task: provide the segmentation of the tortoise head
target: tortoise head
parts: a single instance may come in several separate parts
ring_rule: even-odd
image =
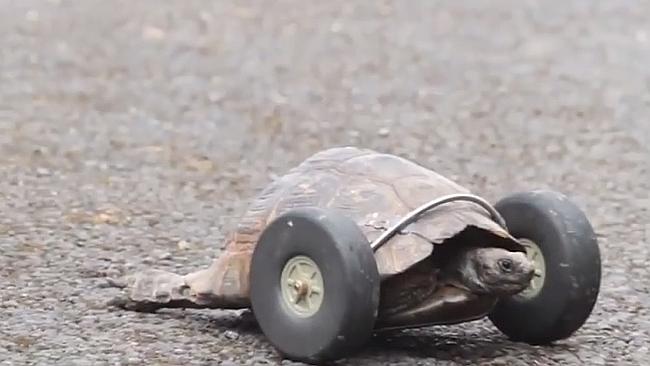
[[[515,294],[525,289],[529,284],[534,274],[534,263],[528,259],[524,253],[511,251],[501,248],[490,247],[486,248],[475,248],[469,249],[462,255],[458,264],[460,272],[460,282],[471,291],[478,294],[487,294],[501,296]]]

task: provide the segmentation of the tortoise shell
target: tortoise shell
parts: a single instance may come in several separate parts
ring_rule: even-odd
[[[234,305],[247,303],[249,294],[249,271],[252,254],[259,237],[267,225],[280,215],[292,209],[304,207],[316,207],[336,210],[354,220],[370,242],[409,212],[424,203],[443,195],[458,193],[470,193],[467,189],[431,170],[401,157],[353,147],[338,147],[318,152],[267,186],[252,202],[236,228],[229,236],[224,250],[208,269],[189,276],[187,280],[199,295],[218,297],[223,301]],[[465,202],[453,202],[431,211],[397,235],[375,253],[379,272],[383,279],[400,273],[429,256],[432,252],[435,244],[440,244],[470,228],[482,231],[492,237],[491,245],[510,247],[518,245],[506,231],[491,219],[489,213],[479,206]]]

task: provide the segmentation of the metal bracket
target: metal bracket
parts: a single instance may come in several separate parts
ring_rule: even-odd
[[[423,214],[441,205],[456,201],[465,201],[475,203],[477,204],[489,212],[493,220],[494,220],[502,227],[507,230],[505,220],[491,204],[482,198],[478,196],[470,194],[450,194],[430,201],[413,210],[403,217],[400,221],[383,233],[371,243],[371,248],[375,251],[389,241],[393,236],[419,218]]]

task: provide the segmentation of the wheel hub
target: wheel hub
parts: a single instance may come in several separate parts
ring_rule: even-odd
[[[535,269],[533,277],[528,287],[518,294],[516,296],[526,299],[535,298],[541,290],[544,284],[546,268],[543,253],[537,244],[528,239],[519,239],[519,242],[525,247],[527,258],[533,262]]]
[[[296,315],[303,317],[309,317],[316,313],[322,304],[324,293],[323,279],[319,267],[313,260],[308,257],[300,255],[290,259],[285,265],[281,275],[281,285],[282,297],[288,309]]]

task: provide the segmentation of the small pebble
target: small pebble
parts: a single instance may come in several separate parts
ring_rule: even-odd
[[[237,332],[230,330],[228,330],[224,332],[224,337],[230,340],[234,340],[238,338],[239,338],[239,334]]]
[[[181,250],[187,250],[192,248],[193,247],[189,242],[184,240],[180,240],[177,244],[178,248]]]
[[[42,177],[48,176],[52,174],[51,173],[49,169],[41,167],[40,167],[36,169],[37,176]]]

